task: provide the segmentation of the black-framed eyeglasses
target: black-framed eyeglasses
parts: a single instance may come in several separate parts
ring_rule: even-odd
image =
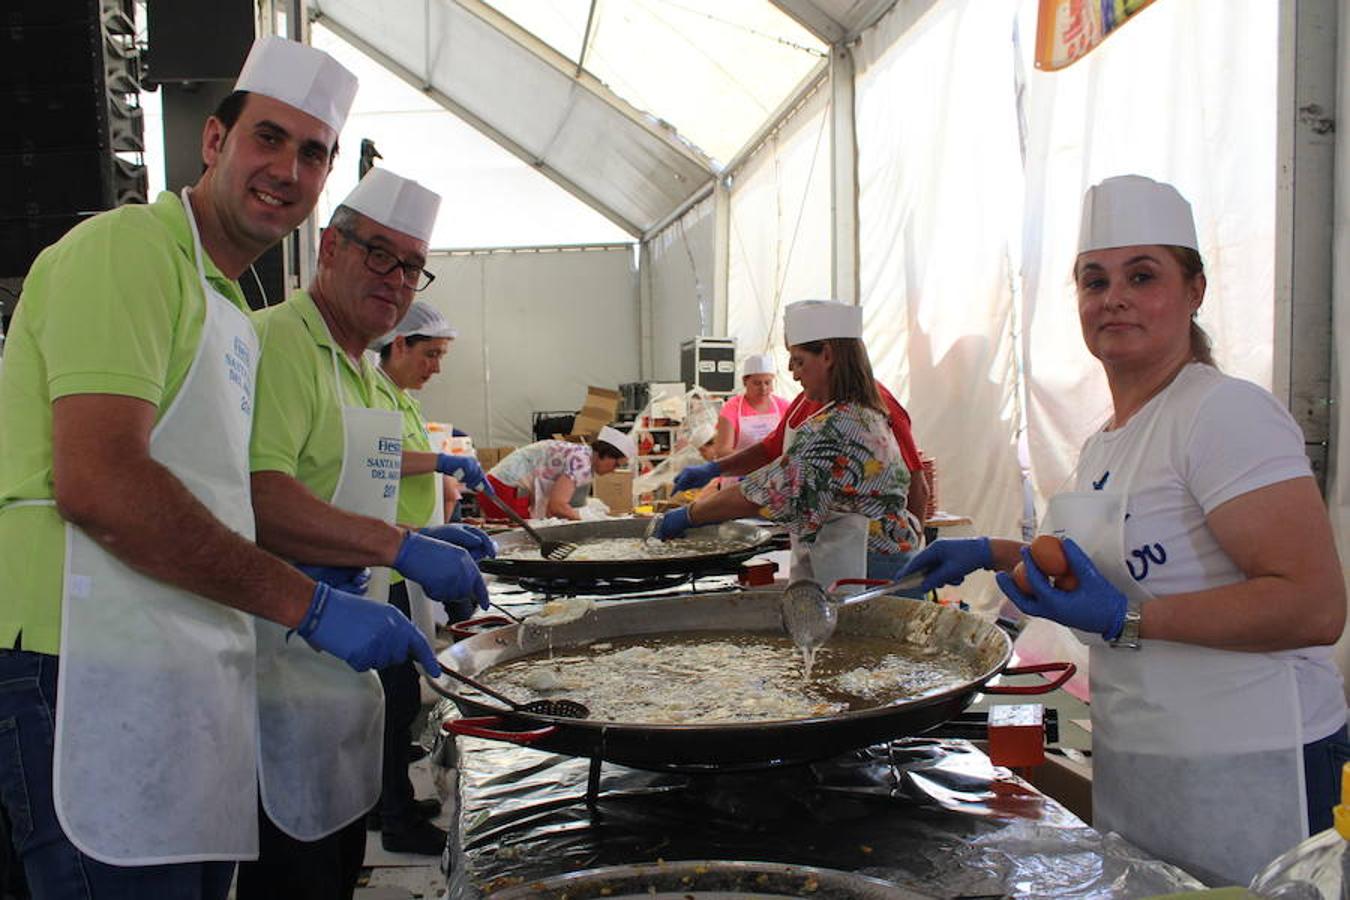
[[[436,277],[421,265],[403,260],[386,250],[360,238],[350,230],[339,228],[338,232],[344,236],[347,240],[365,251],[364,264],[370,272],[385,277],[397,268],[401,270],[403,284],[416,292],[423,291]]]

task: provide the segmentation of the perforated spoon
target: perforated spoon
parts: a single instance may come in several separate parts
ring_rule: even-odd
[[[550,699],[538,699],[522,704],[468,676],[448,667],[443,667],[442,672],[482,693],[499,701],[508,706],[513,712],[562,718],[574,718],[583,719],[589,717],[589,708],[582,703],[564,698]],[[433,679],[428,678],[424,675],[425,679],[436,693],[451,700],[457,699]]]
[[[839,608],[864,602],[891,591],[917,588],[922,584],[925,573],[914,573],[900,580],[887,582],[841,599],[836,599],[830,595],[816,582],[804,579],[793,581],[784,591],[780,601],[780,611],[784,628],[797,647],[810,653],[828,641],[837,627]]]
[[[497,497],[496,492],[486,480],[479,490],[494,498],[497,502],[497,506],[504,511],[509,519],[524,530],[539,546],[541,556],[552,561],[559,561],[565,559],[578,549],[578,545],[569,542],[546,540],[540,535],[506,502]]]

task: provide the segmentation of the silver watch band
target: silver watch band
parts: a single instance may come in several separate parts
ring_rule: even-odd
[[[1140,632],[1141,612],[1139,604],[1130,599],[1125,614],[1121,631],[1117,638],[1110,642],[1112,647],[1136,650],[1140,649]]]

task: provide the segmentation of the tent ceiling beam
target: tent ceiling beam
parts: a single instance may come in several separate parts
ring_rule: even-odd
[[[901,0],[852,0],[848,3],[837,0],[770,0],[775,6],[826,44],[835,45],[849,42],[873,25],[896,5]],[[936,0],[917,0],[925,9]]]
[[[590,0],[587,18],[582,41],[578,56],[574,78],[580,78],[584,71],[584,64],[593,25],[594,17],[598,0]]]
[[[468,123],[495,143],[550,179],[576,198],[637,239],[641,238],[644,229],[619,214],[560,172],[500,131],[494,126],[460,104],[440,90],[428,84],[424,76],[407,68],[335,20],[319,12],[315,16],[316,20],[421,92]]]
[[[816,91],[829,75],[830,61],[828,57],[821,60],[802,80],[787,99],[782,102],[773,113],[742,147],[722,171],[722,178],[731,177],[753,157],[767,139],[774,134],[791,115]]]
[[[672,139],[669,133],[652,121],[653,117],[637,109],[610,90],[605,84],[512,20],[480,0],[453,0],[454,4],[470,13],[545,64],[566,75],[616,113],[660,140],[687,160],[712,174],[708,158],[681,141]],[[590,21],[588,17],[588,39]]]

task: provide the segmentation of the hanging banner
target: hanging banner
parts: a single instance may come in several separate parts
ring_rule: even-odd
[[[1052,71],[1066,67],[1086,55],[1135,14],[1151,4],[1154,0],[1039,0],[1035,65],[1038,69]]]

